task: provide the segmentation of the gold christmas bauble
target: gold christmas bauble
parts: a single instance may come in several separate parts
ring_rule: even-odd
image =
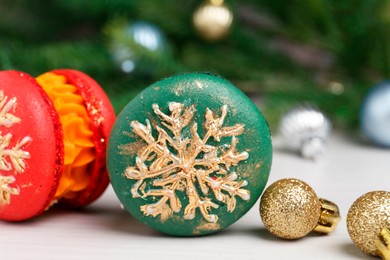
[[[286,239],[295,239],[300,238],[306,235],[310,232],[314,230],[318,223],[321,213],[321,204],[319,199],[313,189],[306,183],[297,179],[283,179],[274,183],[266,189],[261,199],[260,206],[260,214],[265,227],[273,234],[278,237]]]
[[[378,255],[380,254],[376,241],[380,242],[385,239],[381,239],[381,232],[385,227],[390,228],[390,192],[384,191],[374,191],[365,194],[360,197],[354,202],[349,210],[347,217],[347,226],[350,237],[357,247],[358,247],[367,254]],[[390,243],[390,241],[386,241],[386,243]]]
[[[200,36],[205,39],[211,41],[216,41],[221,39],[225,37],[230,31],[231,26],[233,21],[233,14],[231,10],[225,5],[223,0],[208,0],[197,8],[193,15],[193,22],[196,29]]]

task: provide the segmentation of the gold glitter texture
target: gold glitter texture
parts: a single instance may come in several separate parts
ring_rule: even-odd
[[[368,254],[375,255],[379,255],[377,246],[375,244],[375,240],[379,239],[382,229],[386,227],[390,227],[390,192],[382,191],[374,191],[365,194],[357,199],[350,208],[347,217],[347,227],[350,236],[355,245]]]
[[[260,208],[260,215],[265,226],[273,235],[286,239],[295,239],[303,237],[313,230],[317,225],[321,212],[321,204],[316,194],[312,188],[304,182],[297,179],[283,179],[274,183],[266,189],[261,199]]]
[[[220,110],[220,116],[207,108],[205,114],[204,127],[204,134],[202,138],[198,133],[198,124],[192,120],[196,110],[194,105],[186,107],[183,103],[171,102],[169,106],[170,115],[163,113],[157,104],[153,104],[153,111],[160,119],[164,128],[153,124],[158,134],[157,140],[153,136],[153,128],[147,118],[146,125],[134,120],[130,124],[134,133],[146,143],[138,152],[136,158],[136,165],[128,167],[124,174],[128,179],[137,180],[131,190],[133,198],[144,198],[148,197],[155,198],[156,202],[150,204],[142,205],[140,209],[145,215],[154,217],[159,216],[163,222],[175,212],[180,212],[182,208],[181,201],[177,195],[177,191],[185,192],[188,198],[188,204],[185,208],[183,218],[187,220],[194,219],[198,208],[206,222],[215,223],[219,220],[217,214],[211,214],[211,209],[220,207],[216,202],[224,203],[228,212],[233,212],[236,206],[238,197],[245,201],[250,200],[250,192],[242,188],[248,185],[247,180],[239,180],[239,175],[230,168],[249,157],[248,152],[238,152],[236,148],[238,141],[237,135],[241,135],[245,125],[239,124],[232,126],[222,126],[229,110],[225,104]],[[230,144],[223,144],[216,146],[208,143],[209,139],[213,138],[214,142],[220,142],[223,137],[231,137]],[[183,137],[183,133],[188,125],[190,135]],[[123,153],[127,150],[125,145]]]

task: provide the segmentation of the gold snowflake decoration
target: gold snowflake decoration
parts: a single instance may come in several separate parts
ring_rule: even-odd
[[[25,160],[31,157],[30,156],[29,152],[23,150],[23,147],[31,142],[31,138],[28,136],[25,137],[14,146],[10,147],[13,135],[10,133],[3,135],[0,131],[0,171],[13,171],[17,174],[20,174],[24,172],[26,165]],[[12,127],[16,123],[20,123],[22,120],[11,113],[15,107],[17,100],[15,97],[8,100],[8,97],[0,90],[0,125],[8,128]],[[10,204],[11,195],[19,195],[19,189],[10,187],[15,181],[14,176],[4,176],[0,174],[0,205]]]
[[[145,125],[135,120],[130,123],[133,132],[147,143],[139,150],[135,159],[135,166],[128,167],[124,173],[127,178],[138,181],[131,187],[132,198],[142,198],[151,197],[155,202],[150,204],[142,205],[140,209],[145,215],[155,217],[159,215],[163,221],[174,213],[182,210],[181,202],[177,195],[178,191],[185,192],[188,198],[188,203],[184,210],[184,219],[189,220],[194,219],[198,208],[203,217],[209,222],[214,223],[218,222],[218,216],[210,213],[212,208],[216,209],[220,206],[211,199],[210,190],[218,202],[226,204],[228,212],[233,212],[236,206],[237,196],[246,201],[250,199],[250,192],[242,188],[248,185],[247,180],[239,180],[238,174],[230,168],[247,159],[249,155],[246,151],[240,153],[235,149],[238,142],[237,136],[241,135],[244,129],[244,124],[237,124],[233,126],[223,126],[228,110],[226,105],[221,107],[219,117],[208,108],[205,113],[203,126],[204,134],[202,138],[198,133],[198,124],[192,120],[196,110],[194,105],[185,107],[183,103],[171,102],[169,106],[170,115],[164,114],[157,104],[153,104],[153,110],[165,128],[155,125],[153,129],[148,118]],[[230,144],[212,145],[221,142],[222,137],[231,137]],[[157,139],[153,137],[153,131],[157,131]],[[208,143],[212,137],[214,141],[213,144]],[[125,145],[120,148],[125,149]]]

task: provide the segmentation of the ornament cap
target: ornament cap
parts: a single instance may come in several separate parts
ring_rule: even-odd
[[[317,225],[314,230],[315,232],[328,234],[329,233],[333,232],[336,228],[341,219],[340,214],[340,212],[338,206],[334,203],[325,199],[321,198],[319,199],[321,206],[321,212],[319,220]]]
[[[324,154],[324,145],[325,141],[323,138],[315,137],[313,138],[309,138],[303,141],[301,148],[301,153],[304,158],[307,158],[311,159],[316,160]]]
[[[375,245],[376,245],[378,250],[377,254],[383,259],[386,260],[390,260],[390,232],[389,227],[384,227],[381,231],[378,237],[375,241]]]

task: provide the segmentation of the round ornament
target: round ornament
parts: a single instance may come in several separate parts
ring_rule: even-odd
[[[390,147],[390,81],[386,81],[376,86],[370,91],[362,105],[360,117],[360,122],[361,128],[364,134],[374,143],[380,146],[386,147]]]
[[[142,21],[138,21],[124,26],[118,24],[118,27],[122,27],[120,31],[116,31],[110,35],[110,47],[112,55],[112,58],[124,73],[131,73],[135,70],[137,66],[142,66],[143,59],[147,54],[162,55],[168,51],[167,45],[167,41],[165,36],[158,27],[150,23]]]
[[[330,134],[332,126],[328,118],[318,109],[310,105],[299,105],[289,110],[282,118],[279,127],[279,131],[285,147],[293,151],[299,151],[304,158],[316,159],[323,154],[325,144]]]
[[[252,207],[259,197],[267,181],[271,165],[272,151],[269,129],[265,120],[256,107],[243,93],[227,81],[219,77],[202,73],[191,73],[171,77],[152,84],[131,101],[119,115],[110,137],[108,151],[108,165],[111,183],[123,206],[138,220],[161,232],[178,236],[194,236],[212,233],[229,226],[241,217]]]
[[[195,28],[200,36],[205,39],[211,41],[216,41],[221,39],[228,35],[230,31],[232,25],[233,19],[233,14],[229,7],[224,3],[224,0],[207,0],[196,9],[193,15],[193,23]]]
[[[314,231],[321,233],[330,233],[336,228],[340,220],[340,214],[337,205],[325,199],[318,198],[314,190],[309,185],[302,181],[297,179],[287,178],[278,181],[269,186],[265,191],[260,202],[260,215],[265,226],[273,235],[285,239],[297,239],[306,236],[309,232]]]
[[[347,226],[348,232],[354,244],[367,254],[389,257],[384,259],[389,259],[390,255],[390,207],[390,192],[384,191],[373,191],[365,194],[358,198],[352,205],[348,212],[347,219]]]

